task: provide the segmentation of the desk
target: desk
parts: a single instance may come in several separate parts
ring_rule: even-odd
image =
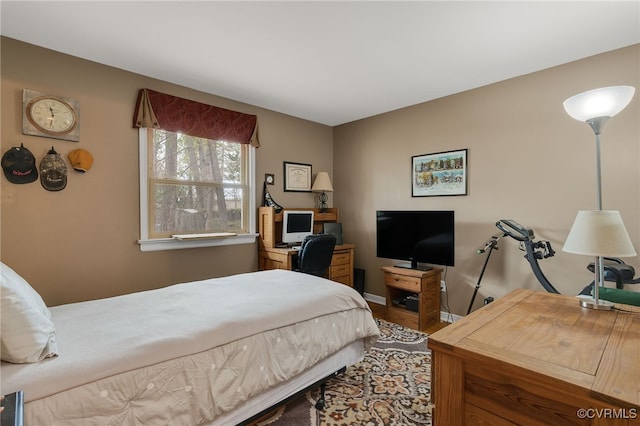
[[[434,426],[487,425],[640,425],[640,308],[624,305],[616,306],[634,312],[600,311],[581,308],[576,297],[521,290],[517,290],[428,337],[428,346],[432,351],[432,392],[434,404]]]
[[[353,287],[354,254],[355,244],[343,244],[341,245],[336,245],[334,251],[331,264],[328,271],[328,278],[346,285]],[[292,270],[293,266],[293,258],[300,252],[287,248],[273,248],[265,247],[259,249],[258,253],[259,257],[259,270],[282,269]]]

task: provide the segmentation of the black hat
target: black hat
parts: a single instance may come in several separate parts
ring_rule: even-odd
[[[6,179],[15,184],[24,184],[34,182],[38,177],[38,172],[36,167],[35,158],[31,152],[21,144],[21,147],[11,147],[3,156],[1,162]]]
[[[40,178],[43,188],[50,191],[58,191],[64,189],[67,183],[67,167],[63,159],[52,147],[40,162]]]

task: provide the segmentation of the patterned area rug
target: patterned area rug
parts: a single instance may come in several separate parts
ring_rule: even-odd
[[[375,345],[367,353],[363,361],[348,368],[346,372],[328,382],[325,395],[326,407],[322,412],[314,407],[319,395],[319,390],[310,391],[276,411],[267,419],[260,421],[257,425],[288,426],[333,426],[362,425],[366,426],[391,425],[431,425],[432,406],[430,397],[431,363],[431,353],[426,349],[427,335],[383,320],[376,320],[382,334]]]

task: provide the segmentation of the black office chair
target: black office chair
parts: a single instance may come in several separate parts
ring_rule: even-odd
[[[330,265],[336,243],[336,236],[328,234],[317,234],[315,235],[307,236],[302,243],[298,256],[297,271],[321,277],[325,276]]]

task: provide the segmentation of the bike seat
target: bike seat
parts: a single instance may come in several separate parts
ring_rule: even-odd
[[[622,263],[618,260],[605,258],[603,261],[604,279],[606,281],[616,282],[616,287],[620,289],[624,288],[624,283],[633,283],[635,274],[635,269],[630,265]],[[588,271],[595,272],[595,262],[591,262],[587,267]]]

